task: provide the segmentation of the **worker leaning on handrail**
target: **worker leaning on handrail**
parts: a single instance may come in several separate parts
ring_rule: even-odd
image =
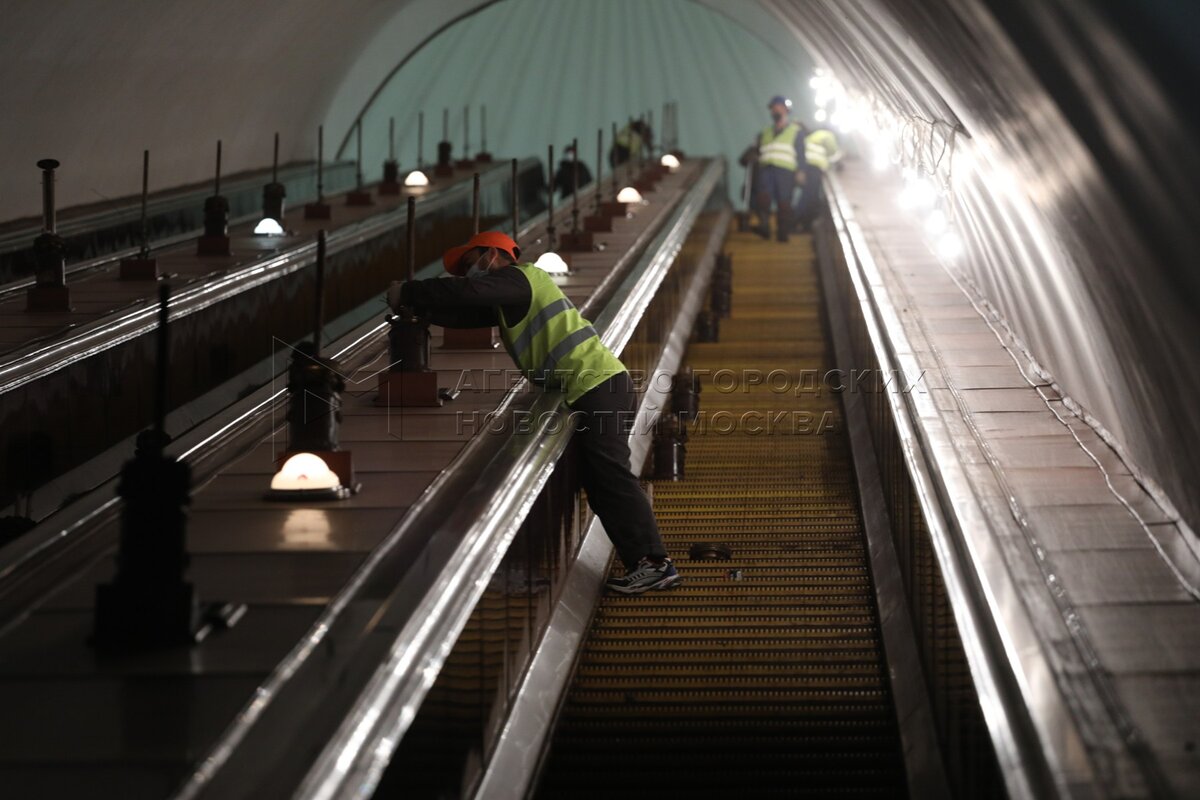
[[[500,232],[482,232],[442,255],[444,268],[452,276],[393,284],[388,293],[388,304],[397,311],[403,309],[444,327],[471,328],[498,326],[506,349],[526,378],[548,390],[564,392],[580,445],[580,477],[589,504],[602,522],[625,567],[626,575],[606,581],[608,588],[628,595],[673,587],[682,581],[665,550],[648,498],[630,468],[630,452],[627,439],[636,409],[635,389],[627,368],[601,341],[596,331],[544,271],[530,263],[518,263],[520,249],[511,238]]]
[[[752,230],[764,238],[770,238],[769,222],[772,202],[776,209],[776,239],[781,242],[787,242],[793,224],[792,217],[793,213],[792,200],[798,180],[798,169],[805,160],[805,136],[807,132],[802,124],[790,119],[791,100],[778,94],[769,101],[768,106],[773,122],[764,128],[753,145],[742,155],[741,162],[747,166],[753,165],[753,177],[751,183],[752,207],[758,218],[758,224]]]

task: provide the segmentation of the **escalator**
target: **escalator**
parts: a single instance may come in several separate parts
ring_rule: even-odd
[[[654,507],[668,549],[685,580],[679,589],[636,597],[605,596],[599,604],[559,716],[537,794],[545,798],[704,795],[896,797],[906,795],[905,775],[855,487],[852,461],[838,394],[801,384],[835,366],[823,319],[817,271],[808,236],[785,246],[734,233],[726,243],[734,258],[733,315],[721,321],[720,343],[692,343],[686,361],[704,376],[701,418],[691,426],[685,481],[654,483]],[[692,560],[688,551],[697,541],[724,544],[732,551],[728,560]]]

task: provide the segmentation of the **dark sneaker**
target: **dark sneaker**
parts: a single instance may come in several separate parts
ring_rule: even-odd
[[[678,585],[682,580],[669,557],[658,565],[643,557],[635,570],[619,578],[611,578],[605,583],[608,589],[625,594],[639,594],[648,591],[669,589]]]
[[[771,234],[769,227],[765,226],[759,226],[751,229],[751,231],[760,237],[764,239],[769,239]]]

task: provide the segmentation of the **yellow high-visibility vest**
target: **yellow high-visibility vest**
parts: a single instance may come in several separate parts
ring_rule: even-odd
[[[527,316],[509,327],[500,309],[496,310],[502,340],[506,349],[518,367],[531,381],[547,389],[564,391],[569,406],[584,394],[615,375],[626,371],[625,366],[601,341],[596,330],[579,312],[544,270],[532,264],[516,265],[529,282],[532,296]]]
[[[763,131],[760,137],[759,154],[759,165],[774,166],[793,171],[797,170],[798,164],[795,148],[797,138],[800,132],[799,124],[790,121],[782,130],[777,132],[773,126],[767,126]]]
[[[804,140],[805,150],[805,156],[807,163],[824,171],[828,170],[830,165],[835,159],[839,151],[838,143],[835,135],[827,129],[819,129],[807,135]]]

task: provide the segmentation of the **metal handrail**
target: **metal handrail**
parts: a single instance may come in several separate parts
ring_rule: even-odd
[[[340,726],[307,776],[328,791],[353,781],[343,764],[376,779],[409,719],[404,709],[418,706],[462,624],[463,604],[483,589],[498,560],[550,472],[569,435],[561,424],[555,432],[551,421],[560,418],[562,395],[545,393],[521,381],[506,393],[494,415],[503,420],[522,410],[543,421],[533,433],[473,437],[450,467],[439,475],[323,612],[306,637],[259,688],[256,701],[229,728],[179,792],[180,798],[250,795],[260,786],[244,772],[250,770],[261,779],[262,762],[284,755],[291,744],[272,740],[271,728],[255,731],[269,713],[280,716],[314,710],[323,699],[312,694],[331,672],[347,675],[362,628],[345,612],[370,597],[372,630],[398,629],[385,663],[365,665],[363,694],[345,699],[354,706],[348,717],[339,706]],[[612,308],[594,321],[605,340],[619,349],[632,333],[633,309],[648,302],[670,263],[654,254],[675,250],[701,206],[725,168],[721,162],[708,163],[689,199],[681,203],[659,230],[641,236],[621,269],[634,275],[617,290],[624,313]],[[634,266],[633,252],[650,253]],[[241,770],[230,765],[239,755]],[[376,739],[386,735],[388,746]]]
[[[74,363],[148,333],[157,325],[157,304],[148,301],[139,308],[94,320],[52,344],[31,346],[6,354],[0,365],[0,394],[11,391]],[[306,268],[315,263],[316,245],[307,240],[272,256],[179,289],[173,293],[170,302],[170,317],[172,321],[198,312],[248,290]],[[405,209],[401,206],[331,231],[327,240],[327,253],[332,256],[393,230],[404,223]],[[421,204],[423,213],[428,213],[460,200],[472,191],[470,182],[463,182]],[[480,178],[489,185],[509,179],[508,169],[492,168]],[[518,166],[522,172],[540,163],[536,158],[526,158]]]
[[[1052,766],[1037,730],[1019,671],[1030,654],[1017,652],[1013,631],[1031,631],[1031,622],[1021,609],[1010,602],[1001,610],[995,598],[1021,596],[1005,566],[981,564],[965,532],[964,519],[971,516],[977,524],[984,519],[960,465],[939,456],[920,417],[937,411],[915,406],[921,400],[916,393],[887,391],[886,396],[908,470],[926,522],[953,616],[1008,794],[1013,798],[1040,798],[1065,794],[1059,774]],[[913,380],[911,359],[898,354],[908,351],[906,336],[898,318],[890,319],[881,306],[886,302],[880,274],[835,174],[826,180],[832,222],[843,252],[856,297],[852,298],[861,308],[871,347],[882,374],[897,374]]]

